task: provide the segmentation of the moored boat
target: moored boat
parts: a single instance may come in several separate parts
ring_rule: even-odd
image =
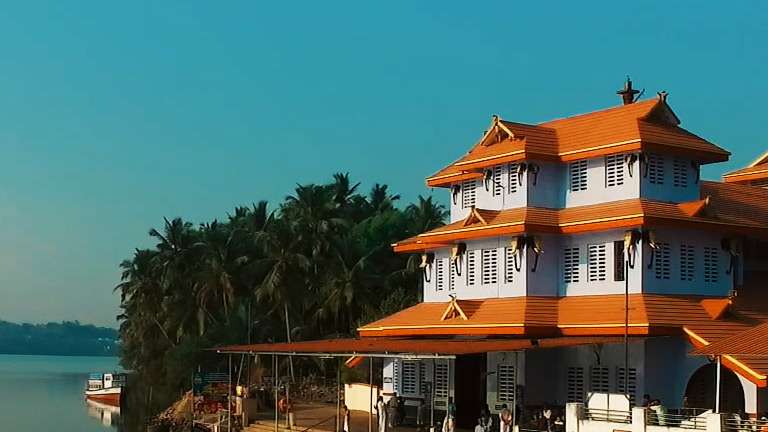
[[[126,375],[119,373],[95,373],[89,375],[85,395],[86,399],[96,401],[114,406],[120,406],[120,399],[126,380]]]

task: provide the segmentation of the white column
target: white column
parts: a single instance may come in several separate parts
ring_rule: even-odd
[[[716,356],[716,380],[715,403],[715,413],[720,413],[720,400],[721,378],[721,360],[720,356]]]

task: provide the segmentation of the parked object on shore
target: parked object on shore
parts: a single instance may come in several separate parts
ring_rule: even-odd
[[[127,375],[123,373],[93,373],[89,375],[85,392],[86,399],[95,401],[114,406],[119,407],[122,390],[126,383]]]

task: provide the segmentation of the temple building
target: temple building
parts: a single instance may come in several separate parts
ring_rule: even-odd
[[[664,91],[651,99],[637,100],[630,81],[621,92],[622,106],[530,125],[493,116],[487,129],[467,153],[426,179],[428,187],[443,188],[450,202],[450,223],[393,244],[395,252],[421,255],[423,302],[358,329],[359,339],[306,349],[313,352],[332,351],[400,353],[384,360],[383,392],[401,395],[410,402],[431,398],[437,410],[445,409],[450,396],[456,401],[459,426],[471,427],[484,403],[495,413],[505,404],[516,407],[557,405],[584,401],[590,392],[627,394],[635,405],[647,394],[669,407],[715,407],[715,367],[723,369],[718,403],[723,411],[761,413],[768,409],[768,358],[725,354],[721,356],[694,355],[690,352],[751,329],[768,320],[768,299],[763,290],[768,273],[768,154],[747,168],[727,174],[722,182],[701,180],[701,166],[729,160],[730,152],[683,128]],[[420,357],[425,351],[451,356]],[[286,351],[301,352],[299,344]]]

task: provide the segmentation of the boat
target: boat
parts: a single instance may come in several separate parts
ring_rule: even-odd
[[[126,374],[120,373],[93,373],[89,375],[85,395],[86,399],[118,407],[120,406],[120,398],[126,382]]]

